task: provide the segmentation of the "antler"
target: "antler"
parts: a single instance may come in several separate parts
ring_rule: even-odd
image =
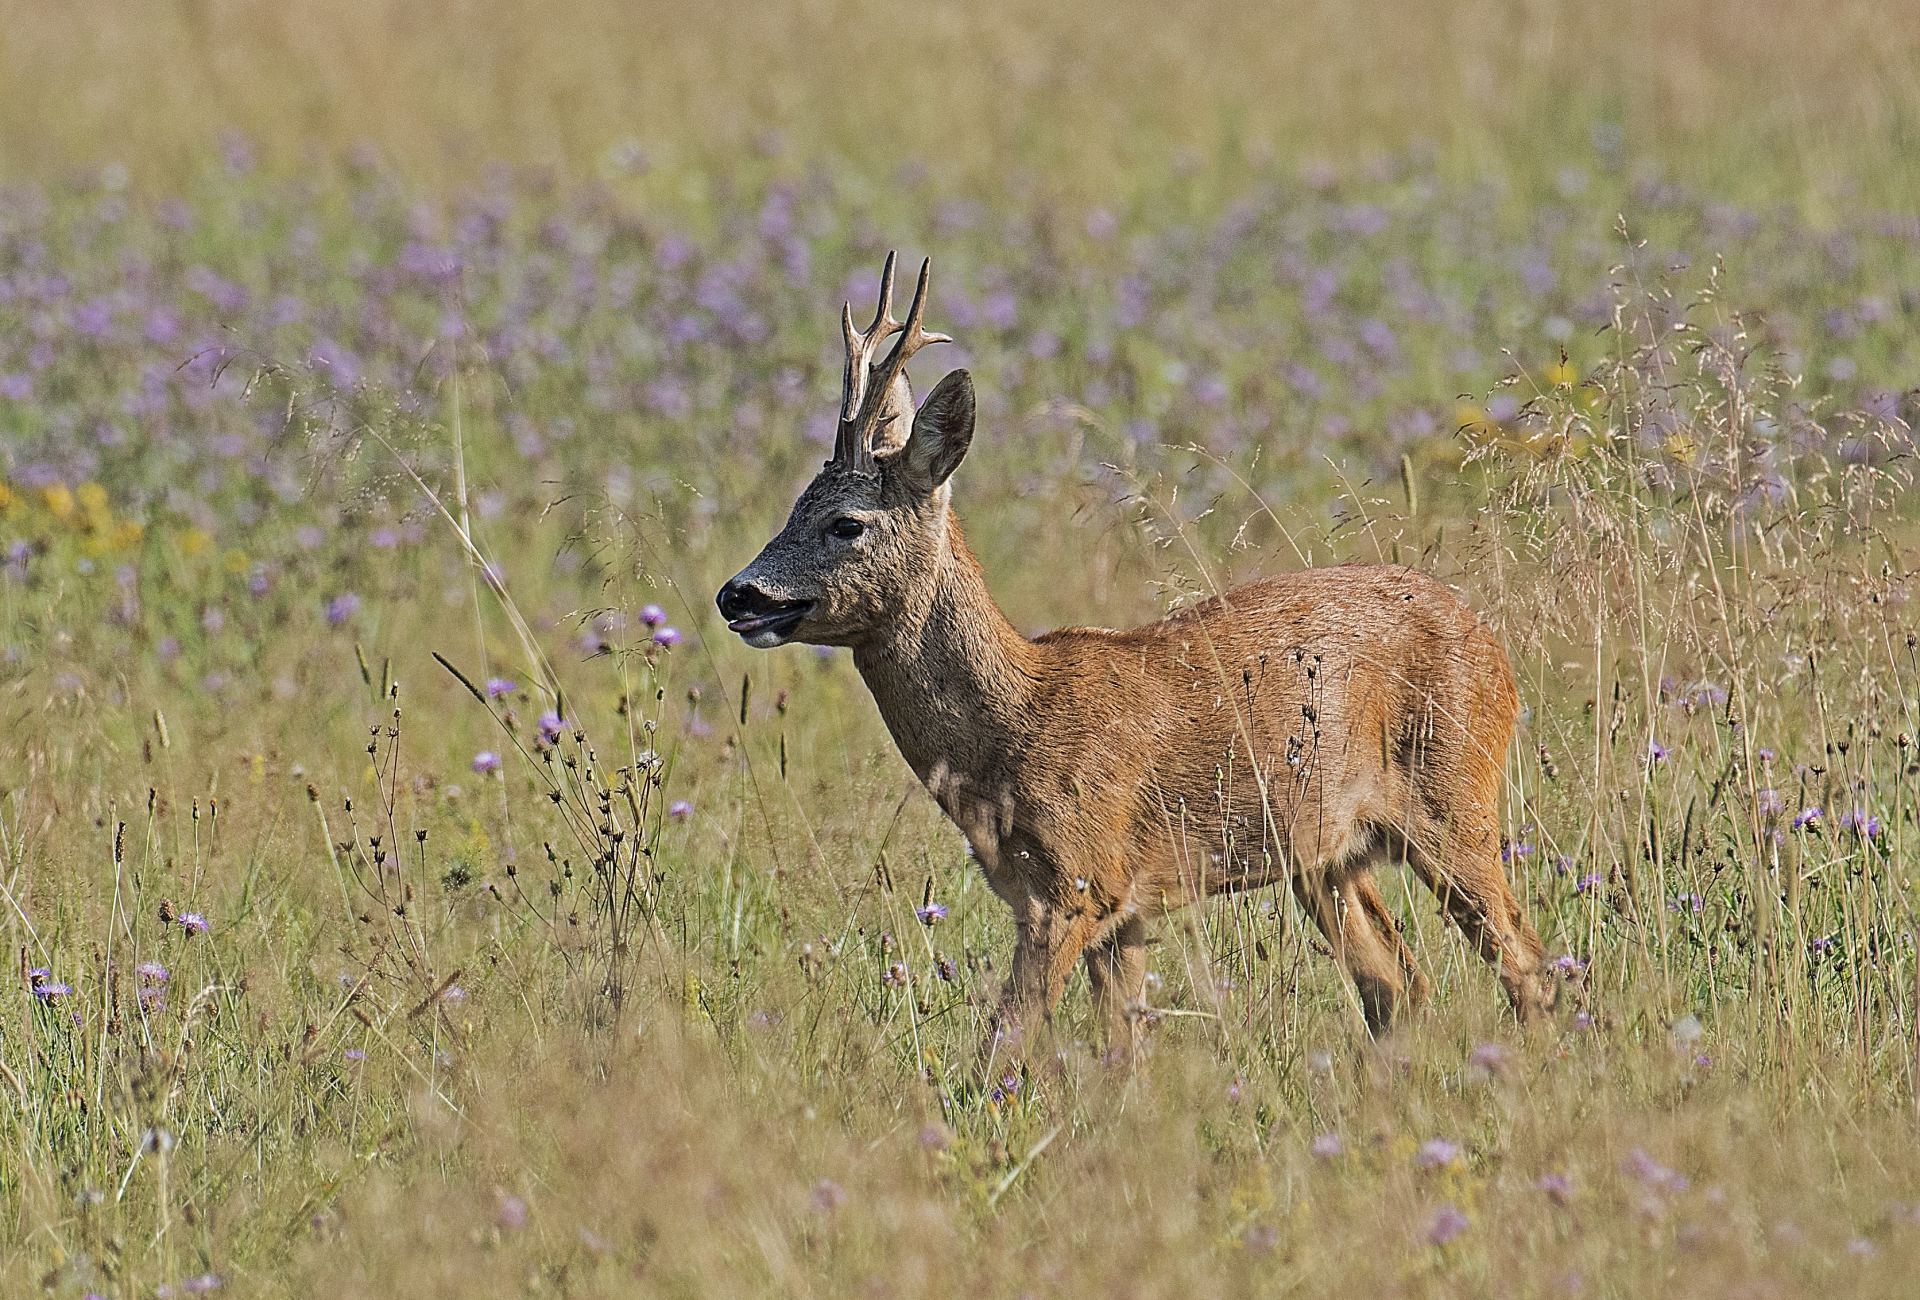
[[[871,437],[890,390],[907,362],[924,345],[953,341],[948,335],[923,332],[921,325],[930,276],[930,259],[923,262],[909,316],[904,324],[891,318],[891,302],[897,253],[890,252],[885,264],[878,307],[873,322],[864,333],[855,328],[849,303],[843,309],[843,329],[846,345],[846,366],[843,383],[843,398],[833,460],[865,474],[874,471]],[[877,383],[872,382],[872,357],[882,342],[895,333],[903,334],[884,364]]]
[[[890,251],[884,267],[879,302],[873,322],[865,332],[855,329],[850,302],[843,306],[843,329],[846,351],[842,404],[833,460],[858,469],[871,469],[870,454],[863,459],[861,453],[868,449],[857,444],[854,435],[864,411],[870,368],[874,354],[885,338],[903,329],[905,325],[891,318],[892,294],[897,253]]]

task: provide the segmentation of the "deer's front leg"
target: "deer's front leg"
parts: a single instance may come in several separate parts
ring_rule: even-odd
[[[1022,1033],[1049,1023],[1073,966],[1101,928],[1099,918],[1090,908],[1070,911],[1041,898],[1029,896],[1016,907],[1017,937],[1011,972],[1002,992],[996,1027],[1003,1044],[1021,1048]]]
[[[1103,1023],[1111,1061],[1125,1067],[1136,1061],[1142,1042],[1145,1017],[1146,925],[1137,914],[1119,918],[1104,938],[1087,949],[1085,956],[1094,1010]]]

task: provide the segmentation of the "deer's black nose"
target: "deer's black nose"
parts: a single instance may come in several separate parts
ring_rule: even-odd
[[[724,618],[731,622],[752,618],[762,613],[772,602],[766,594],[750,583],[736,578],[725,584],[720,590],[716,598],[717,605]]]

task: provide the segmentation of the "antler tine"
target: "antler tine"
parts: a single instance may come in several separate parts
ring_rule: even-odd
[[[898,331],[902,326],[891,318],[891,309],[897,254],[897,250],[891,250],[884,265],[879,301],[874,319],[863,338],[873,343]],[[885,323],[886,331],[876,337],[875,332]]]
[[[843,307],[843,331],[845,342],[845,368],[843,378],[843,396],[840,420],[843,425],[849,421],[864,395],[866,360],[869,349],[865,346],[866,338],[854,325],[850,302]]]
[[[950,336],[938,333],[927,333],[922,330],[922,319],[930,278],[930,258],[923,261],[913,301],[900,339],[889,356],[877,385],[870,387],[861,408],[854,440],[856,447],[870,448],[870,438],[887,393],[904,368],[907,361],[924,346],[936,343],[949,343],[953,341]]]

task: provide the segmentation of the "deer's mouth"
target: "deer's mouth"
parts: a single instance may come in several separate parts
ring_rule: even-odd
[[[727,627],[756,648],[768,648],[786,642],[815,606],[813,601],[780,602],[758,610],[749,616],[729,620]]]

